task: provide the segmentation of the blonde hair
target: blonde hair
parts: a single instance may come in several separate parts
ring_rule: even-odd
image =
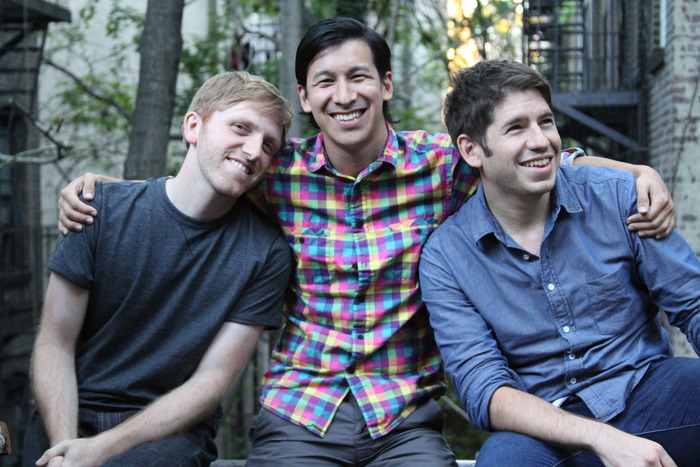
[[[279,113],[282,123],[282,136],[281,147],[284,147],[287,133],[292,123],[293,114],[289,102],[284,98],[276,87],[262,78],[243,71],[231,71],[220,73],[207,80],[196,92],[189,107],[188,112],[195,112],[204,120],[215,111],[224,110],[244,101],[254,101],[260,103],[259,109],[261,113],[275,112]]]

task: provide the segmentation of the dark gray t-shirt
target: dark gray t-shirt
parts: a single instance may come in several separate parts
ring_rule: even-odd
[[[140,183],[124,182],[98,185],[93,203],[99,213],[94,225],[85,227],[83,234],[71,233],[59,241],[49,261],[49,268],[78,286],[90,290],[88,310],[76,347],[76,370],[81,405],[99,409],[139,409],[187,380],[225,321],[276,328],[280,323],[283,297],[288,284],[291,265],[289,248],[277,227],[265,219],[242,197],[226,215],[211,222],[189,218],[174,207],[165,194],[165,178]]]

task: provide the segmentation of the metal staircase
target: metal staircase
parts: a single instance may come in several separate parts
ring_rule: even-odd
[[[49,23],[59,21],[70,21],[71,17],[69,10],[61,6],[63,2],[39,0],[1,0],[0,5],[0,107],[21,103],[26,105],[25,109],[29,112],[33,111],[34,99],[36,94],[38,74],[44,42]]]
[[[601,155],[636,163],[644,162],[646,158],[644,124],[645,111],[641,84],[635,76],[635,68],[627,65],[636,58],[629,45],[639,30],[629,16],[637,2],[590,0],[529,0],[524,4],[523,21],[524,27],[523,34],[525,62],[534,66],[549,79],[553,90],[553,102],[555,113],[560,117],[557,123],[562,136],[574,139],[577,144],[588,148]]]

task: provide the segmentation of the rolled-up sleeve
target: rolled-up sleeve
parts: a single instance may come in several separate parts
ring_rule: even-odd
[[[448,372],[472,423],[484,430],[490,430],[488,411],[491,396],[499,386],[508,386],[526,390],[517,374],[508,367],[508,362],[499,349],[490,327],[475,308],[466,293],[456,285],[455,274],[470,273],[459,267],[466,261],[455,261],[444,254],[441,248],[441,238],[445,238],[449,235],[434,236],[422,252],[420,267],[420,280],[423,298],[428,307],[431,325],[434,329],[436,341]]]

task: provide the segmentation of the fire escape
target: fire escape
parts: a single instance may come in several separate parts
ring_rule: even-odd
[[[596,154],[635,163],[645,163],[646,156],[644,99],[635,60],[637,51],[633,35],[639,30],[635,26],[632,9],[622,1],[578,0],[528,0],[523,11],[525,62],[534,66],[549,79],[553,90],[553,103],[559,129],[562,136]]]
[[[61,21],[70,21],[70,12],[55,1],[29,0],[3,0],[0,4],[0,151],[4,156],[0,162],[0,338],[19,332],[31,323],[32,301],[35,300],[31,285],[31,260],[34,249],[29,244],[33,236],[26,231],[27,226],[38,224],[38,219],[34,223],[33,215],[38,213],[37,205],[30,204],[38,200],[38,192],[31,193],[32,187],[23,184],[38,182],[36,168],[17,163],[8,157],[36,146],[37,138],[28,122],[28,117],[35,115],[38,76],[45,36],[50,22]]]
[[[14,160],[15,155],[38,147],[40,137],[32,125],[38,111],[36,102],[39,70],[48,27],[51,22],[70,22],[70,12],[61,0],[0,0],[0,416],[10,427],[13,438],[13,454],[7,458],[0,458],[0,465],[19,465],[20,440],[27,422],[29,395],[27,375],[29,355],[35,322],[43,294],[43,255],[41,251],[39,190],[40,190],[39,167]]]

